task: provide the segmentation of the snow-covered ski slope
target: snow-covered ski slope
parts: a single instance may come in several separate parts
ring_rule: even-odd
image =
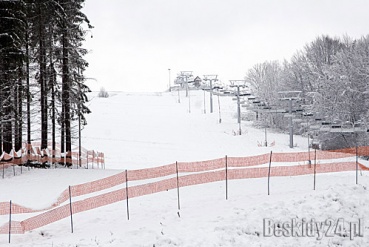
[[[368,174],[365,170],[359,174],[359,185],[355,185],[355,171],[319,174],[316,178],[316,191],[313,190],[313,175],[272,177],[270,183],[270,195],[267,195],[267,178],[244,179],[228,181],[228,200],[225,200],[226,183],[223,181],[180,188],[180,211],[178,205],[176,189],[129,199],[130,220],[127,220],[126,201],[119,201],[109,205],[73,215],[74,233],[71,233],[70,219],[66,218],[24,234],[11,236],[11,246],[369,246],[369,233],[367,219],[369,198],[367,192]],[[43,209],[56,202],[60,194],[70,185],[75,185],[104,178],[129,170],[153,167],[180,162],[200,161],[225,157],[243,157],[269,153],[307,151],[307,139],[295,136],[296,148],[290,150],[288,135],[267,131],[268,144],[275,142],[275,146],[259,147],[257,143],[263,143],[265,138],[264,129],[255,129],[247,122],[242,123],[242,135],[237,135],[236,103],[230,98],[220,98],[220,111],[222,121],[219,125],[218,99],[214,96],[214,113],[209,113],[209,94],[205,95],[206,114],[204,114],[204,92],[191,91],[190,100],[182,92],[179,104],[177,92],[165,93],[111,93],[108,99],[94,97],[91,102],[92,115],[88,116],[88,125],[83,131],[83,147],[105,152],[106,170],[78,169],[23,170],[23,174],[13,177],[10,172],[5,179],[0,179],[0,202],[12,202],[35,209]],[[124,184],[72,199],[76,201],[111,191],[125,188]],[[320,231],[304,232],[304,222],[312,220],[321,226]],[[12,220],[19,221],[37,214],[14,214]],[[297,223],[298,231],[287,231],[290,222]],[[9,239],[7,235],[0,235],[1,246],[7,244]],[[9,215],[0,215],[1,226],[8,221]],[[359,237],[353,233],[358,233],[356,226],[363,231]],[[328,226],[345,226],[333,229]],[[353,157],[343,161],[354,161]],[[334,229],[333,233],[325,231]],[[130,186],[138,184],[131,182]]]

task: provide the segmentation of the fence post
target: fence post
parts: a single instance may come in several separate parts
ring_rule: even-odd
[[[178,210],[180,210],[180,201],[179,186],[179,178],[178,167],[178,163],[176,160],[176,173],[177,189],[177,198],[178,206]]]
[[[11,241],[11,227],[12,213],[12,202],[10,199],[9,217],[9,244]]]
[[[314,185],[313,189],[315,190],[316,186],[316,162],[317,164],[316,155],[316,150],[315,148],[314,162]]]
[[[129,203],[128,198],[129,200],[128,189],[128,170],[125,171],[126,183],[126,198],[127,218],[129,221]]]
[[[71,191],[71,186],[69,186],[69,194],[70,210],[71,226],[71,233],[75,232],[73,230],[73,215],[72,206]]]
[[[358,178],[359,166],[358,153],[357,140],[356,143],[356,184],[358,184],[358,182],[359,176]]]
[[[87,158],[89,158],[89,154],[87,153],[90,151],[86,150],[86,160],[87,170],[88,168],[88,163],[89,159]]]
[[[228,200],[228,169],[227,154],[225,157],[225,167],[226,183],[226,200]]]
[[[271,150],[270,157],[269,165],[268,174],[268,195],[270,195],[270,178],[271,168],[272,156],[272,152]]]

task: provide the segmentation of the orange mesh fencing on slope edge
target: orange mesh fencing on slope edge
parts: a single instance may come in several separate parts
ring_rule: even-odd
[[[72,197],[80,196],[99,191],[113,187],[117,185],[125,183],[125,173],[123,172],[105,178],[89,182],[77,185],[71,186],[71,191]],[[31,213],[44,211],[52,208],[58,206],[68,200],[69,200],[69,188],[64,190],[58,198],[57,201],[50,206],[46,208],[40,209],[32,209],[21,206],[17,204],[12,203],[12,213],[14,214]],[[0,215],[4,215],[9,214],[9,202],[0,202]]]
[[[67,163],[75,165],[79,165],[79,156],[78,152],[68,152],[64,158],[61,154],[59,149],[53,150],[49,148],[43,149],[41,151],[41,148],[35,144],[24,144],[25,147],[21,148],[18,152],[12,150],[10,154],[4,152],[1,156],[0,161],[4,168],[6,168],[12,165],[19,165],[26,164],[27,161],[43,163],[45,162],[54,163]],[[102,169],[105,164],[105,160],[104,153],[100,152],[88,151],[82,147],[81,158],[81,165],[92,165],[97,164],[97,167],[101,166]]]
[[[11,222],[14,226],[13,233],[19,233],[45,225],[69,216],[70,214],[65,208],[66,205],[61,207],[55,208],[36,216],[30,218],[21,222]],[[73,203],[73,209],[77,212],[81,212],[112,203],[121,200],[125,200],[125,189],[121,189],[116,191],[106,193]],[[77,196],[102,190],[125,182],[124,172],[110,177],[71,187],[72,195]],[[156,182],[134,186],[128,188],[129,198],[141,196],[162,191],[176,188],[176,177]],[[180,187],[225,180],[225,169],[218,171],[213,171],[187,175],[179,177],[179,185]],[[160,167],[130,171],[132,180],[137,180],[172,175],[175,173],[175,164]],[[292,176],[310,174],[314,173],[311,165],[298,165],[296,166],[279,166],[271,168],[271,176]],[[228,178],[231,179],[266,177],[268,173],[268,167],[261,168],[235,169],[228,169]],[[206,169],[215,169],[224,168],[224,158],[220,159],[202,162],[183,163],[184,167],[181,172],[202,171]],[[356,170],[356,162],[339,162],[341,163],[316,164],[316,172],[321,173]],[[252,165],[250,160],[257,162],[265,162],[265,157],[269,157],[269,153],[268,155],[254,156],[249,160],[237,158],[229,164],[238,167]],[[70,197],[66,189],[52,206],[54,206],[66,201]],[[13,204],[12,207],[13,212],[35,212],[38,210],[32,210]],[[0,212],[5,214],[9,213],[9,203],[0,203]],[[345,157],[354,150],[351,149],[347,150],[340,150],[339,155],[335,154],[334,158],[341,157]],[[296,161],[296,154],[288,154],[280,159]],[[0,228],[0,233],[8,233],[6,224]],[[362,170],[369,170],[369,169],[361,164],[358,164]],[[201,164],[197,170],[193,164]],[[332,152],[323,157],[332,157]],[[22,226],[22,231],[18,229]],[[363,153],[367,150],[363,149]]]
[[[137,197],[145,195],[151,194],[168,190],[176,188],[177,184],[176,183],[176,179],[175,177],[173,178],[166,179],[146,184],[128,187],[128,197],[131,198]]]
[[[12,234],[23,233],[27,231],[33,230],[46,225],[70,216],[69,204],[53,209],[20,222],[12,222]],[[117,190],[75,202],[72,205],[72,212],[77,213],[89,210],[126,199],[125,188]],[[156,182],[142,185],[133,186],[128,188],[129,198],[145,195],[176,188],[176,178],[171,178]],[[220,181],[225,179],[225,171],[221,170],[188,175],[180,177],[180,187],[203,183],[207,183],[211,182]],[[314,171],[306,165],[298,166],[273,167],[271,174],[273,176],[290,176],[310,174]],[[268,167],[262,168],[236,169],[232,169],[228,171],[230,179],[263,177],[267,176]],[[343,162],[339,163],[321,164],[316,166],[317,173],[344,171],[354,170],[356,167],[356,162]],[[0,229],[0,234],[8,234],[9,230],[8,224],[4,224]],[[363,169],[368,170],[367,168],[359,164]]]
[[[170,165],[166,165],[157,167],[143,169],[133,170],[128,170],[127,173],[128,181],[132,181],[148,179],[163,177],[175,174],[176,173],[176,169],[175,164],[168,164]]]
[[[179,177],[179,186],[182,187],[207,183],[208,183],[225,180],[225,170],[220,170],[218,171],[212,171],[195,174],[192,174]]]
[[[72,194],[73,197],[95,192],[121,184],[125,182],[124,172],[113,176],[79,185],[71,186]],[[176,173],[175,164],[166,165],[158,167],[128,171],[128,180],[131,181],[162,177],[175,174]],[[198,162],[178,162],[178,172],[195,172],[225,168],[225,158],[211,160]],[[261,155],[240,158],[228,157],[227,161],[228,167],[237,167],[257,165],[269,162],[270,153]],[[283,162],[299,161],[308,158],[307,153],[298,152],[300,153],[288,153],[272,154],[273,162]],[[34,210],[17,205],[13,211],[14,214],[34,212],[38,212],[46,210],[59,205],[69,199],[68,190],[66,188],[58,198],[57,202],[47,208],[38,210]],[[333,158],[352,156],[352,153],[357,150],[350,148],[352,149],[346,149],[336,150],[335,152],[319,151],[317,155],[319,159],[335,157]],[[0,214],[4,214],[8,211],[7,206],[7,202],[0,203]],[[361,147],[357,149],[362,153],[369,151],[369,147]],[[89,151],[92,153],[95,155],[94,151]]]
[[[246,157],[228,157],[227,159],[227,163],[228,167],[237,167],[254,166],[263,164],[268,163],[270,158],[270,154],[263,154],[261,155],[252,156]]]
[[[77,185],[71,186],[71,193],[73,197],[79,196],[99,191],[114,187],[115,186],[122,184],[126,182],[125,173],[126,172],[122,172],[117,174],[101,179],[85,183]]]
[[[298,165],[296,166],[281,166],[271,167],[271,176],[294,176],[305,175],[314,173],[314,168],[312,164],[312,166],[306,165]],[[267,167],[261,167],[259,168],[237,169],[232,169],[228,170],[228,179],[235,179],[258,178],[267,177],[269,168]],[[352,171],[356,170],[356,162],[341,162],[337,163],[316,164],[316,173],[326,173],[335,172]],[[369,170],[368,168],[359,163],[360,169],[363,170]]]
[[[225,167],[225,160],[224,158],[221,158],[217,159],[204,161],[192,162],[178,162],[178,172],[198,172],[212,170],[220,169]]]

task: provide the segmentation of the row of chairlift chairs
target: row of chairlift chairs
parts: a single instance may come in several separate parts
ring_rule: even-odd
[[[292,110],[292,113],[294,116],[293,122],[299,122],[303,126],[307,126],[311,130],[315,130],[324,132],[343,133],[358,133],[369,132],[369,126],[363,121],[357,121],[353,123],[349,121],[341,121],[339,120],[329,121],[317,116],[315,118],[313,113],[305,111],[302,107]],[[241,106],[252,110],[261,113],[279,113],[286,114],[289,118],[289,111],[285,109],[275,109],[251,94],[248,90],[240,90],[240,94],[238,95],[237,91],[217,85],[213,86],[213,94],[221,96],[236,96],[233,100],[237,100],[237,96],[244,98],[240,102]],[[211,91],[208,87],[201,88],[206,91]],[[246,96],[248,103],[246,103]],[[309,118],[304,121],[304,119]]]
[[[323,119],[321,118],[314,118],[315,124],[311,125],[310,129],[329,132],[338,133],[358,133],[369,132],[369,131],[368,127],[366,123],[362,121],[357,121],[353,123],[349,121],[345,121],[335,120],[331,122]]]

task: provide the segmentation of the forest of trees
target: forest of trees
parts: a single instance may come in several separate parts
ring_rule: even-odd
[[[268,61],[256,65],[247,72],[245,79],[251,87],[254,94],[258,96],[268,106],[275,108],[287,108],[280,99],[279,91],[301,91],[301,101],[293,103],[295,109],[301,108],[305,113],[309,112],[314,114],[310,120],[313,125],[315,117],[329,122],[356,123],[368,123],[369,95],[369,35],[358,39],[353,39],[349,37],[333,38],[325,35],[318,37],[301,50],[296,52],[290,61]],[[348,134],[338,134],[317,131],[314,136],[325,144],[327,148],[336,148],[355,145],[357,140],[362,144],[366,144],[367,134],[362,133],[356,138]],[[259,118],[262,125],[282,129],[288,129],[288,120],[281,114],[262,114]],[[296,123],[294,128],[301,134],[306,134],[308,129]]]
[[[8,153],[13,149],[17,151],[21,148],[23,143],[31,144],[33,140],[41,143],[41,149],[47,148],[50,141],[54,151],[58,145],[62,153],[72,150],[73,128],[73,122],[80,117],[83,124],[87,124],[84,115],[91,112],[86,106],[87,99],[86,92],[91,91],[85,84],[86,79],[83,74],[88,64],[83,58],[88,51],[81,46],[88,32],[92,27],[88,19],[81,11],[85,0],[0,0],[0,154],[4,151]]]

